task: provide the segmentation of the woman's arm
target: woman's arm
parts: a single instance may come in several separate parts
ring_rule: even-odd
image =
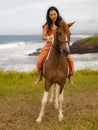
[[[48,40],[46,41],[51,42],[53,38],[53,35],[48,36],[47,31],[48,33],[48,28],[49,27],[45,26],[43,28],[42,36],[42,40]]]
[[[42,40],[47,40],[47,35],[48,37],[47,32],[48,30],[46,25],[45,27],[44,25],[42,35]]]

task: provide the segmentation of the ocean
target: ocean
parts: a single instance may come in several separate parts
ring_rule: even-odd
[[[41,40],[41,35],[1,35],[0,38],[0,68],[5,70],[9,70],[26,71],[31,71],[35,69],[36,67],[37,56],[29,56],[27,55],[33,52],[37,50],[35,49],[42,48],[46,42]],[[98,53],[88,53],[86,54],[73,54],[72,56],[74,60],[75,68],[75,70],[83,69],[87,68],[97,70],[98,68]],[[89,37],[91,36],[89,35],[72,35],[71,38],[71,45],[76,41],[82,38]]]

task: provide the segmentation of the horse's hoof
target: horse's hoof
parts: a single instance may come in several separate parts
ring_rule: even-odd
[[[62,116],[58,116],[58,119],[60,122],[63,121],[64,117]]]
[[[58,110],[59,108],[59,104],[55,104],[55,109]]]
[[[43,123],[42,122],[42,120],[38,118],[37,120],[36,118],[36,123],[39,124]]]
[[[49,100],[49,104],[52,104],[53,103],[53,99],[51,97]]]

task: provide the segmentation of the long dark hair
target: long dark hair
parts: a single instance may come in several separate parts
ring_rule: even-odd
[[[49,16],[50,11],[55,10],[57,13],[57,19],[55,23],[57,27],[58,26],[59,27],[60,20],[61,22],[63,20],[59,13],[58,9],[56,7],[52,6],[47,10],[46,21],[47,25],[48,24],[49,29],[51,29],[52,23],[52,21]]]

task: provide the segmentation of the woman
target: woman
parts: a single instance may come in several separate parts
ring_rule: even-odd
[[[39,56],[37,61],[37,65],[38,79],[35,83],[35,85],[41,81],[42,79],[42,74],[43,64],[46,57],[52,44],[52,41],[53,35],[56,31],[57,27],[58,27],[60,22],[63,20],[61,16],[60,17],[59,12],[57,8],[53,6],[51,7],[47,10],[46,21],[46,22],[43,26],[42,40],[46,40],[47,42],[43,48],[42,51]],[[67,59],[69,67],[69,80],[71,85],[73,84],[72,77],[72,76],[74,72],[74,65],[73,60],[70,54],[69,54],[66,59]]]

